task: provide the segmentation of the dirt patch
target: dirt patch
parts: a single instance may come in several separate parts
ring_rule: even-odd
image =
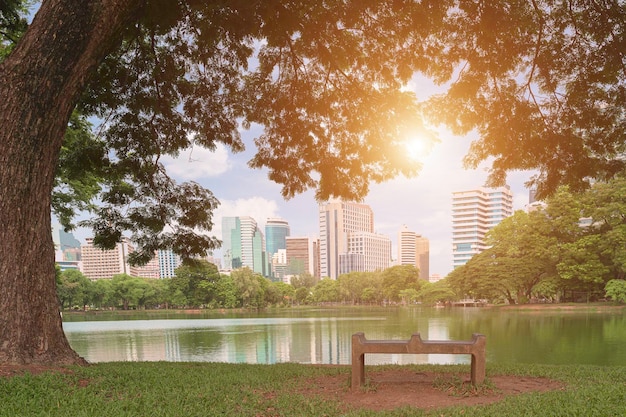
[[[349,388],[349,375],[330,376],[317,378],[303,391],[304,395],[333,399],[345,404],[347,408],[356,408],[374,410],[388,410],[406,406],[424,409],[433,409],[450,406],[463,406],[484,405],[497,402],[509,396],[530,392],[543,392],[564,389],[563,383],[543,378],[508,376],[490,376],[485,385],[478,389],[471,386],[468,376],[404,370],[388,370],[367,373],[368,382],[365,387],[354,391]]]

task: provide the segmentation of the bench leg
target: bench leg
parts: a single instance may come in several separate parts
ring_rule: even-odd
[[[485,355],[482,351],[480,354],[471,354],[471,383],[475,386],[483,383],[485,379],[485,375],[486,361]]]
[[[364,353],[359,354],[353,352],[352,357],[352,364],[351,387],[353,389],[357,389],[362,386],[365,382],[364,367]]]

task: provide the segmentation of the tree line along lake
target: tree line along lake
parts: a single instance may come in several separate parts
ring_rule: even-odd
[[[421,306],[397,307],[282,308],[253,312],[226,310],[107,312],[68,313],[64,314],[64,330],[72,347],[89,362],[130,361],[182,361],[272,364],[282,362],[294,362],[308,364],[351,364],[351,335],[363,331],[368,339],[406,339],[418,331],[424,340],[470,340],[473,333],[484,333],[487,338],[487,362],[497,363],[626,365],[626,316],[624,307],[604,305],[541,305],[543,306],[437,308]],[[445,363],[470,363],[468,355],[406,355],[376,354],[365,357],[368,364]]]

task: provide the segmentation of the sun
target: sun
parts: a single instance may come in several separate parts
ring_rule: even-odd
[[[435,140],[429,135],[425,134],[422,132],[415,132],[407,135],[405,139],[404,144],[408,157],[413,160],[422,163],[426,161],[431,153]]]

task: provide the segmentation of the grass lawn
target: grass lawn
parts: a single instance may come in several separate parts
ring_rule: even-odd
[[[366,368],[366,374],[403,371],[415,375],[435,374],[438,382],[431,387],[444,396],[461,401],[463,397],[481,398],[500,393],[494,381],[501,376],[522,382],[527,379],[548,378],[561,387],[547,391],[501,395],[498,401],[487,405],[447,406],[427,409],[408,406],[387,410],[375,410],[346,400],[349,395],[360,398],[362,402],[372,398],[383,383],[372,382],[358,392],[349,392],[350,366],[315,366],[295,364],[258,365],[213,363],[117,362],[70,368],[66,372],[48,371],[36,374],[26,373],[0,377],[0,416],[90,416],[120,417],[125,416],[286,416],[565,416],[626,416],[626,367],[509,365],[505,366],[487,365],[487,383],[480,389],[464,389],[456,375],[469,373],[469,366],[416,365],[400,366],[371,366]],[[340,381],[339,391],[325,391],[324,384],[330,381]]]

